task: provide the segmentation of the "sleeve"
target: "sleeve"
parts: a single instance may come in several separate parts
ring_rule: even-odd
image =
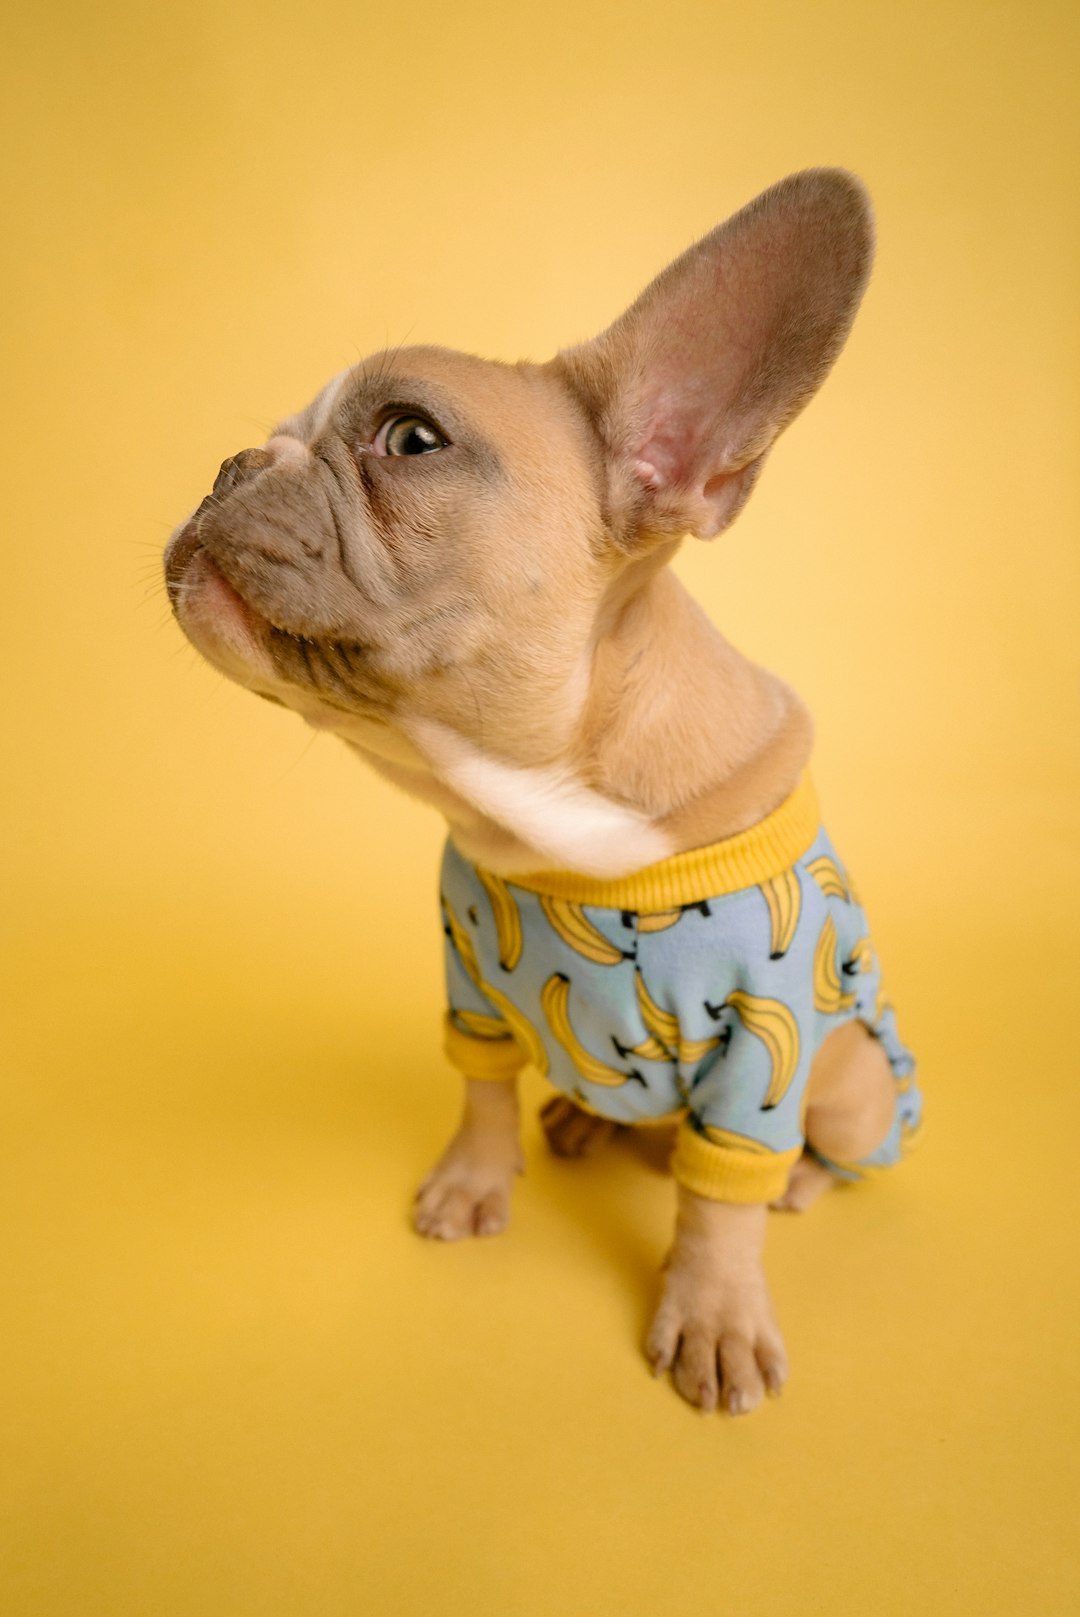
[[[782,1196],[787,1187],[791,1169],[801,1154],[801,1143],[785,1150],[776,1150],[748,1137],[701,1123],[693,1113],[681,1123],[671,1167],[676,1181],[705,1198],[740,1204],[768,1203]]]
[[[452,926],[446,930],[445,962],[448,1009],[444,1021],[444,1052],[449,1062],[467,1077],[477,1079],[505,1079],[515,1076],[526,1063],[526,1056],[515,1039],[507,1022],[496,1010],[468,970],[457,945]]]
[[[737,988],[729,993],[720,1008],[719,1045],[711,1065],[688,1087],[688,1116],[681,1127],[671,1168],[677,1180],[698,1194],[713,1199],[746,1204],[773,1201],[785,1191],[790,1173],[803,1148],[803,1103],[812,1057],[811,1040],[805,1036],[806,1021],[796,995],[780,999],[774,976],[768,996]]]

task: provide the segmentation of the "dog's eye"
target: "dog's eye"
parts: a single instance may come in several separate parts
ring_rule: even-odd
[[[372,445],[375,453],[393,457],[422,455],[431,453],[446,447],[448,442],[428,420],[419,416],[399,416],[388,421],[378,430]]]

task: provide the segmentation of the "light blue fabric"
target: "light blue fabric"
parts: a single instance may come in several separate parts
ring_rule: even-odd
[[[743,1139],[749,1149],[784,1152],[803,1144],[802,1104],[813,1058],[827,1034],[855,1017],[881,1042],[898,1085],[894,1129],[866,1165],[882,1166],[898,1160],[902,1143],[918,1126],[923,1108],[912,1056],[899,1039],[893,1010],[881,1001],[881,967],[869,944],[868,924],[823,829],[796,865],[797,916],[792,935],[778,956],[776,920],[762,887],[757,886],[683,907],[675,923],[653,931],[639,913],[584,905],[578,913],[606,944],[593,959],[556,930],[539,894],[507,884],[521,927],[520,956],[509,969],[501,959],[495,905],[475,869],[448,842],[441,874],[443,904],[470,943],[475,958],[465,962],[447,926],[446,973],[451,1020],[466,1033],[469,1012],[505,1023],[498,1006],[477,982],[506,998],[532,1025],[544,1045],[550,1082],[600,1115],[625,1124],[654,1119],[685,1109],[693,1128],[709,1139],[711,1129]],[[642,987],[664,1018],[676,1018],[681,1048],[660,1051],[642,1013]],[[561,996],[574,1041],[588,1053],[583,1063],[558,1035],[565,1025],[551,1007]],[[838,986],[841,1004],[823,1009],[822,971]],[[823,860],[831,861],[844,889],[843,897],[821,873]],[[589,1058],[610,1071],[610,1081],[596,1081]],[[857,1176],[859,1164],[828,1165],[841,1175]],[[568,980],[565,990],[551,987],[553,978]],[[761,1035],[766,1023],[781,1039]]]

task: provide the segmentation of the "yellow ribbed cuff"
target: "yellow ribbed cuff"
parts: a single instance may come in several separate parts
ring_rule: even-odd
[[[476,1037],[463,1032],[456,1026],[448,1012],[444,1022],[444,1052],[450,1063],[471,1079],[506,1079],[516,1076],[526,1062],[526,1057],[511,1035],[495,1038]]]
[[[802,1153],[800,1145],[783,1152],[745,1149],[715,1144],[704,1138],[687,1122],[680,1129],[671,1164],[672,1174],[678,1182],[703,1197],[726,1202],[745,1204],[764,1203],[778,1199],[786,1190],[792,1166]]]
[[[809,849],[820,830],[821,818],[816,792],[809,776],[804,776],[792,794],[773,813],[746,831],[701,848],[680,853],[619,880],[600,880],[565,871],[547,871],[506,878],[512,885],[553,898],[592,906],[646,913],[702,902],[766,882],[790,869]]]

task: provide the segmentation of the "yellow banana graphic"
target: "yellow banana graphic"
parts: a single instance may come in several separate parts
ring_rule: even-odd
[[[681,1035],[676,1015],[660,1009],[649,993],[639,969],[635,974],[635,985],[640,1013],[648,1034],[647,1039],[632,1047],[617,1046],[622,1054],[652,1060],[677,1061],[686,1065],[694,1065],[722,1043],[720,1035],[697,1040],[686,1040]]]
[[[471,938],[461,925],[449,903],[443,899],[451,941],[467,973],[476,986],[480,986],[480,970],[473,943]]]
[[[682,910],[677,908],[669,910],[646,913],[639,913],[637,919],[637,932],[647,934],[656,933],[666,930],[678,922],[682,914]]]
[[[624,1058],[631,1056],[645,1060],[671,1063],[675,1058],[675,1053],[650,1034],[644,1040],[633,1046],[624,1046],[617,1040],[613,1040],[620,1055]],[[681,1064],[690,1066],[694,1065],[719,1046],[722,1040],[718,1035],[691,1041],[678,1039],[677,1058]]]
[[[521,921],[517,903],[504,881],[493,873],[477,868],[477,874],[489,898],[497,930],[498,949],[500,965],[504,971],[511,972],[520,961],[523,944]]]
[[[722,1039],[718,1036],[712,1036],[707,1038],[696,1040],[689,1040],[679,1039],[678,1054],[680,1063],[687,1065],[695,1064],[720,1045]]]
[[[786,1093],[794,1077],[798,1063],[800,1046],[798,1028],[794,1015],[782,1002],[770,998],[754,996],[742,990],[734,990],[723,1003],[735,1011],[746,1030],[761,1039],[769,1053],[772,1066],[770,1078],[761,1110],[770,1109],[777,1105]]]
[[[872,970],[874,959],[874,951],[869,937],[863,937],[856,944],[844,962],[842,969],[845,975],[851,976],[857,973],[867,973]]]
[[[472,939],[463,929],[449,904],[444,900],[451,940],[468,976],[501,1015],[515,1040],[526,1055],[529,1062],[543,1075],[547,1075],[549,1064],[543,1042],[532,1024],[505,995],[492,985],[483,980]]]
[[[464,1031],[479,1039],[497,1040],[508,1037],[509,1029],[501,1019],[468,1010],[457,1009],[452,1012],[453,1021]]]
[[[554,1036],[570,1056],[580,1076],[587,1081],[609,1087],[619,1087],[632,1078],[644,1083],[641,1074],[634,1072],[627,1073],[610,1066],[593,1056],[579,1041],[574,1033],[569,1017],[568,1007],[570,980],[560,972],[549,977],[541,991],[541,1005]]]
[[[786,953],[793,939],[801,910],[801,890],[797,872],[792,869],[760,885],[760,889],[768,908],[771,926],[771,959],[779,959]]]
[[[711,1125],[704,1125],[705,1136],[714,1144],[763,1155],[773,1155],[772,1149],[762,1143],[740,1133]]]
[[[635,971],[635,988],[642,1020],[649,1034],[664,1048],[668,1058],[674,1058],[679,1042],[679,1029],[677,1017],[658,1006],[649,993],[640,970]]]
[[[624,952],[606,938],[586,917],[581,905],[541,894],[540,903],[544,914],[556,933],[576,952],[595,964],[616,966],[626,957]]]
[[[655,1061],[670,1062],[672,1058],[671,1052],[650,1033],[646,1039],[633,1046],[624,1046],[617,1040],[613,1040],[621,1057],[633,1056],[640,1059]]]
[[[828,1015],[855,1005],[855,993],[845,993],[842,989],[836,965],[837,936],[832,917],[827,916],[815,948],[813,972],[815,1009]]]
[[[836,862],[828,855],[821,855],[808,863],[806,868],[816,881],[825,897],[839,897],[847,900],[851,898],[850,888]]]

